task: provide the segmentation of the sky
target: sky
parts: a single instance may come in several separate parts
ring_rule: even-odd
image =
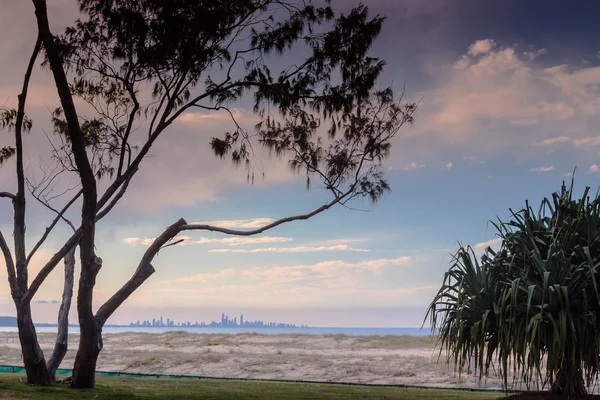
[[[309,220],[283,225],[254,238],[239,238],[207,233],[187,233],[184,244],[162,250],[154,263],[157,272],[118,310],[108,323],[121,323],[157,317],[196,321],[218,320],[222,312],[258,319],[317,326],[419,327],[459,243],[472,245],[479,253],[496,238],[488,220],[508,217],[510,208],[519,209],[528,199],[533,205],[555,192],[577,167],[575,186],[578,194],[587,186],[597,189],[600,170],[600,137],[597,130],[600,114],[600,31],[595,20],[600,4],[589,2],[530,1],[504,0],[367,0],[371,12],[388,18],[371,52],[388,63],[379,83],[382,87],[391,85],[409,101],[420,101],[414,125],[401,128],[384,168],[392,191],[373,208],[367,201],[355,205],[361,212],[337,206]],[[247,184],[245,170],[211,156],[208,146],[209,138],[231,128],[225,115],[185,114],[158,142],[122,201],[98,226],[97,253],[104,261],[93,298],[98,307],[131,276],[149,240],[160,234],[164,228],[182,217],[191,222],[212,222],[223,227],[252,228],[285,216],[309,212],[330,200],[318,186],[306,191],[304,180],[291,174],[285,164],[265,156],[254,184]],[[31,3],[0,0],[0,41],[0,105],[14,108],[24,69],[35,39],[35,22]],[[27,173],[32,181],[41,176],[42,159],[48,161],[47,131],[49,110],[59,105],[49,70],[36,67],[31,86],[27,111],[35,120],[34,130],[26,137]],[[57,267],[35,297],[34,318],[40,322],[54,322],[62,289],[62,269]],[[74,20],[78,13],[71,0],[49,1],[51,26],[55,33]],[[32,262],[32,276],[69,236],[69,227],[61,226],[49,237]],[[27,230],[30,249],[53,217],[30,200]],[[4,266],[1,270],[0,315],[14,315]],[[7,238],[11,238],[11,205],[5,200],[0,203],[0,228]],[[14,163],[0,167],[0,191],[14,188]],[[257,120],[246,103],[235,106],[236,118],[249,128]],[[346,11],[354,1],[332,1],[335,8]],[[0,132],[0,147],[12,142],[10,134]]]

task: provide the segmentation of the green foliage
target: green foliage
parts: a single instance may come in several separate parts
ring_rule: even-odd
[[[0,130],[6,129],[9,133],[14,131],[17,119],[17,110],[15,109],[0,108]],[[0,166],[13,157],[16,153],[16,148],[12,146],[4,146],[0,148]],[[33,124],[30,118],[23,116],[22,128],[23,132],[27,133],[30,132]]]
[[[495,360],[507,386],[509,372],[529,384],[536,378],[550,386],[553,392],[571,394],[586,393],[586,386],[597,379],[600,359],[600,289],[598,285],[600,277],[600,195],[590,198],[588,187],[580,199],[573,199],[573,183],[569,188],[563,183],[562,190],[543,200],[537,212],[528,204],[517,212],[512,211],[510,220],[493,222],[501,242],[501,249],[495,254],[490,248],[479,264],[471,248],[461,248],[455,256],[441,288],[431,304],[427,314],[431,316],[432,327],[439,328],[442,348],[447,350],[459,370],[464,370],[473,351],[485,375],[489,374],[491,363]]]
[[[14,147],[10,146],[6,146],[2,148],[0,148],[0,166],[10,159],[11,158],[16,154],[16,150]]]
[[[327,1],[318,6],[310,0],[202,0],[161,1],[79,0],[79,6],[85,17],[66,30],[58,42],[67,68],[76,74],[71,91],[93,106],[99,116],[87,121],[86,135],[96,139],[90,148],[103,147],[98,156],[101,167],[111,164],[113,155],[121,158],[117,173],[121,174],[124,153],[131,154],[128,144],[136,119],[142,115],[148,119],[148,145],[183,113],[198,109],[205,111],[229,110],[229,105],[250,94],[254,101],[254,111],[261,120],[254,135],[244,130],[230,113],[235,129],[211,140],[211,146],[215,155],[252,168],[253,140],[280,157],[286,156],[292,171],[305,173],[308,187],[312,179],[318,179],[338,200],[365,197],[374,202],[389,189],[380,167],[383,159],[389,155],[390,143],[400,126],[413,120],[416,104],[403,105],[394,101],[392,89],[375,90],[376,83],[385,65],[383,61],[367,55],[385,20],[381,16],[370,17],[368,8],[361,3],[347,14],[336,14]],[[293,48],[292,59],[303,53],[305,59],[291,65],[279,65],[272,58],[284,59]],[[105,174],[116,172],[100,168]],[[320,137],[326,131],[328,138]]]

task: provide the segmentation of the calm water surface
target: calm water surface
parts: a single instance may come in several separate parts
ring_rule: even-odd
[[[269,334],[312,334],[316,335],[327,334],[340,334],[357,336],[378,335],[399,335],[426,336],[430,334],[429,328],[386,328],[351,328],[335,327],[329,328],[325,327],[293,328],[221,328],[217,327],[213,328],[189,327],[158,327],[154,328],[134,327],[105,327],[102,333],[109,334],[132,332],[161,333],[172,331],[183,331],[191,333],[206,334],[213,334],[220,333],[231,334],[246,333]],[[57,332],[57,327],[37,327],[37,332]],[[0,327],[0,332],[12,333],[17,332],[17,327]],[[70,327],[70,333],[79,334],[78,327]]]

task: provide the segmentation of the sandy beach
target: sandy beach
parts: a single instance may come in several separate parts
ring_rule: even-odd
[[[196,334],[179,331],[161,333],[124,333],[104,335],[104,347],[97,366],[99,371],[205,376],[213,377],[321,381],[397,385],[401,384],[437,387],[500,388],[500,381],[496,378],[491,378],[479,385],[469,373],[460,376],[447,366],[444,355],[439,362],[434,338],[411,336],[363,336],[294,334],[276,335],[263,335],[248,333],[232,334]],[[19,344],[15,343],[0,343],[0,365],[22,365]],[[77,335],[71,335],[69,349],[61,368],[72,368],[78,340]],[[39,336],[45,354],[50,355],[55,334],[42,332]],[[13,331],[1,336],[17,336]]]

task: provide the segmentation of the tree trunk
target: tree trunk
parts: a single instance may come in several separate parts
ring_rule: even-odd
[[[53,382],[48,371],[42,350],[39,345],[35,328],[31,316],[31,308],[29,304],[17,306],[17,320],[23,360],[27,376],[27,382],[31,384],[42,385],[51,385]]]
[[[584,396],[588,394],[582,372],[578,365],[566,365],[560,369],[554,382],[551,387],[551,393],[558,394],[565,396]]]
[[[80,339],[79,346],[74,365],[71,388],[78,389],[86,389],[93,388],[95,383],[95,373],[98,356],[103,347],[102,340],[102,327],[94,323],[90,326],[80,326]]]
[[[82,253],[82,267],[79,283],[77,303],[78,317],[80,328],[80,338],[78,350],[75,360],[73,371],[72,388],[82,389],[93,388],[95,383],[95,370],[98,356],[103,346],[101,333],[103,325],[97,319],[94,315],[92,309],[93,293],[96,277],[102,265],[102,259],[95,257],[93,261],[87,265],[83,264],[84,257]],[[82,244],[80,242],[80,251],[84,252]]]
[[[73,292],[74,278],[75,256],[76,247],[73,247],[65,257],[64,262],[65,267],[64,276],[64,286],[61,306],[60,306],[58,318],[58,331],[54,349],[49,361],[48,362],[48,368],[51,379],[55,380],[57,370],[65,356],[68,348],[68,317],[71,305]]]

